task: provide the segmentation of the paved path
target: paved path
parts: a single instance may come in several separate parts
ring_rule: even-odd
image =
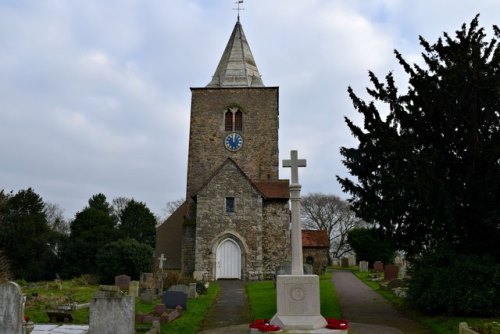
[[[426,334],[431,332],[425,329],[419,324],[399,312],[386,300],[362,282],[353,274],[349,271],[340,271],[334,270],[332,276],[339,300],[343,318],[347,319],[351,324],[348,334]]]
[[[216,300],[215,304],[210,310],[207,315],[204,323],[202,327],[203,334],[220,333],[228,334],[241,333],[243,329],[245,333],[249,333],[249,325],[252,320],[251,310],[247,300],[245,288],[246,282],[237,280],[221,280],[217,282],[221,288]]]

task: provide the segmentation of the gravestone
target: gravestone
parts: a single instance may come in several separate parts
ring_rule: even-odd
[[[143,288],[148,289],[152,289],[153,287],[153,274],[151,273],[141,273],[140,280],[140,287]]]
[[[162,298],[162,303],[169,309],[174,309],[178,306],[181,306],[185,311],[187,308],[187,294],[183,292],[179,291],[167,291],[163,293]]]
[[[139,282],[137,281],[130,281],[129,288],[129,295],[134,297],[138,297],[139,293]]]
[[[140,298],[142,303],[150,304],[153,303],[154,295],[154,290],[152,289],[146,289],[141,293],[140,294]]]
[[[341,260],[341,267],[345,268],[349,267],[349,259],[347,257],[343,257]]]
[[[0,284],[0,333],[19,334],[23,334],[24,303],[24,298],[20,288],[15,282],[5,282]]]
[[[122,290],[124,290],[129,289],[129,285],[131,280],[130,276],[126,275],[117,275],[119,276],[115,276],[115,286],[117,286]]]
[[[90,305],[89,324],[89,333],[110,334],[135,334],[135,299],[131,296],[124,296],[118,291],[110,291],[113,289],[103,286],[104,290],[97,291]],[[99,292],[105,292],[103,294]]]
[[[380,261],[375,261],[373,266],[374,272],[383,272],[384,270],[384,266],[382,262]]]
[[[395,265],[389,264],[391,265],[386,265],[384,268],[384,280],[389,281],[393,280],[398,278],[399,272],[399,267]]]
[[[369,270],[368,266],[368,262],[366,261],[360,261],[359,264],[359,271],[362,272],[368,272]]]

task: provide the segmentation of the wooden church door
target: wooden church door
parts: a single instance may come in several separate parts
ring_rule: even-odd
[[[217,249],[216,258],[216,279],[241,279],[241,250],[238,244],[234,241],[230,239],[224,239],[219,245]]]

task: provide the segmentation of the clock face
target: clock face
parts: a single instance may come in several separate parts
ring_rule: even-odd
[[[242,146],[243,142],[243,138],[237,133],[231,133],[226,136],[224,143],[226,148],[231,151],[235,151],[239,150]]]

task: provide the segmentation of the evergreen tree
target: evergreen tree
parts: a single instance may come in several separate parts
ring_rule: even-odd
[[[10,265],[10,270],[15,278],[22,278],[28,280],[35,280],[53,278],[55,274],[57,261],[57,257],[54,251],[55,236],[50,229],[47,220],[44,210],[44,204],[42,198],[30,188],[18,191],[15,195],[0,193],[0,249]]]
[[[96,194],[88,201],[89,205],[81,211],[76,214],[75,218],[70,227],[70,236],[63,252],[64,262],[64,274],[67,276],[73,276],[87,273],[96,274],[96,254],[104,245],[117,239],[116,221],[112,214],[112,209],[103,194]]]
[[[152,247],[155,247],[156,219],[154,215],[144,203],[136,201],[132,199],[126,205],[119,215],[120,224],[118,228],[119,229],[121,238],[132,238],[142,243],[144,243]]]
[[[359,142],[357,148],[341,148],[344,164],[357,180],[337,177],[344,190],[352,194],[353,208],[359,217],[378,226],[399,248],[411,254],[419,254],[424,250],[444,246],[464,253],[491,254],[499,261],[500,219],[500,52],[498,40],[500,32],[497,26],[493,27],[495,37],[487,41],[484,29],[478,27],[478,15],[468,27],[465,23],[453,38],[446,33],[433,46],[420,36],[420,43],[424,49],[423,59],[427,68],[408,64],[396,50],[396,57],[409,77],[408,91],[400,95],[390,72],[383,84],[371,71],[369,75],[374,88],[366,89],[372,98],[389,106],[388,117],[382,118],[374,102],[367,103],[358,97],[349,86],[348,91],[355,107],[364,117],[363,130],[346,117],[346,123]]]

